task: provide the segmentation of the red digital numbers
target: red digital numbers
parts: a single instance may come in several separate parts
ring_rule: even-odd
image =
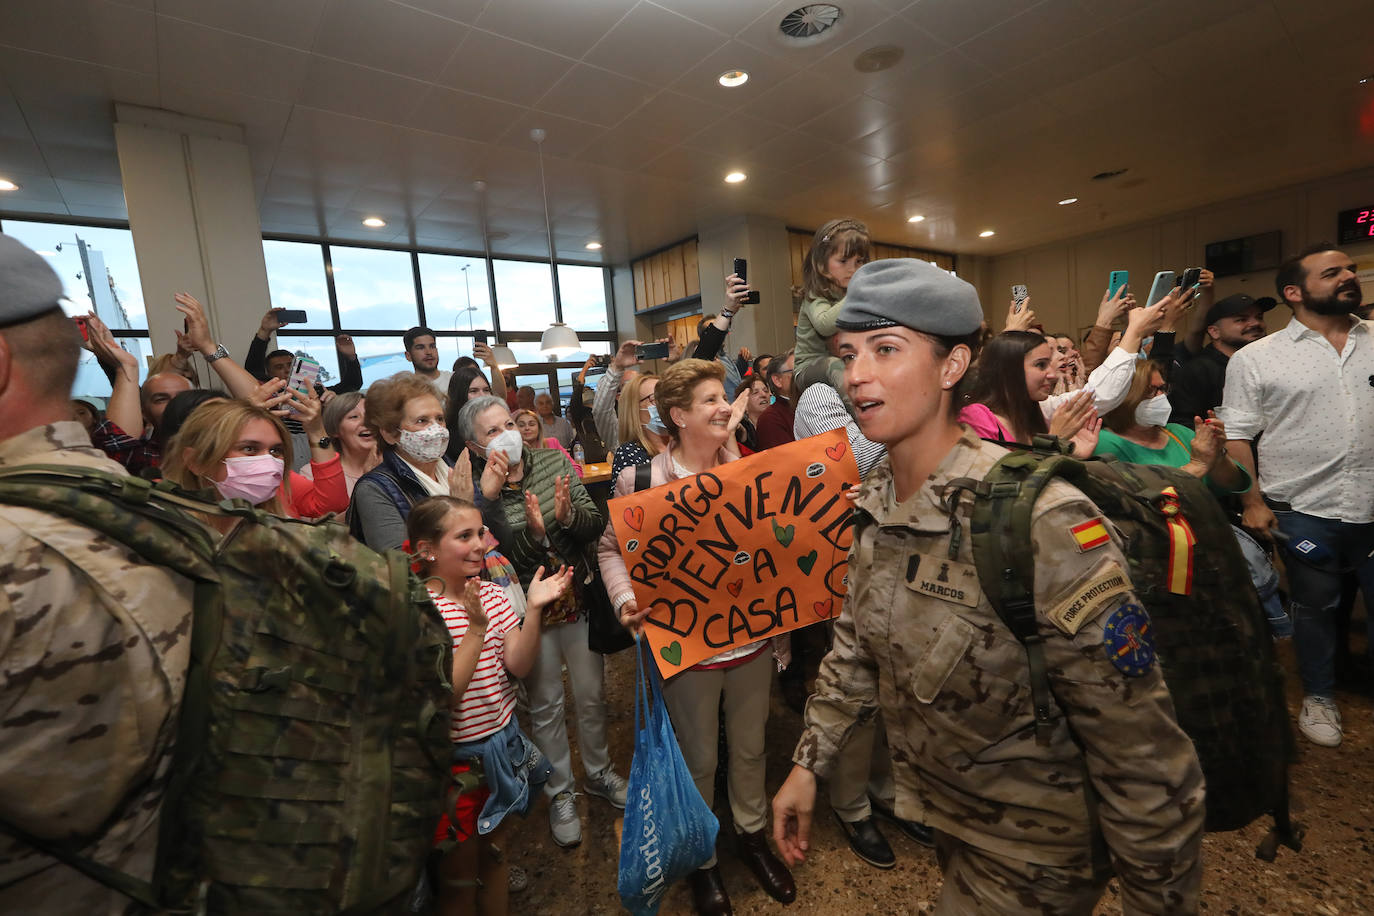
[[[1361,210],[1355,221],[1356,224],[1362,224],[1371,221],[1371,217],[1374,216],[1374,211],[1368,210]]]

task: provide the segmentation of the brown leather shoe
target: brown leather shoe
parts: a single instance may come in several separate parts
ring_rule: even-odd
[[[717,865],[709,868],[695,870],[688,878],[695,910],[699,916],[732,916],[733,911]]]
[[[763,890],[774,899],[784,904],[789,904],[797,898],[794,880],[786,865],[773,854],[768,844],[764,830],[753,833],[742,833],[737,836],[739,857],[752,873]]]

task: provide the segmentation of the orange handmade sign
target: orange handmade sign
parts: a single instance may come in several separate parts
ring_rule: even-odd
[[[667,679],[719,653],[837,616],[847,587],[847,554],[852,538],[851,502],[844,497],[846,486],[858,483],[858,470],[843,429],[771,449],[671,483],[609,501],[612,522],[639,607],[652,609],[644,627],[661,674]]]

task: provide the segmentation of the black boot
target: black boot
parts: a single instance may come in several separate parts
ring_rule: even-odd
[[[696,913],[700,916],[732,916],[733,911],[717,866],[695,870],[688,879],[691,888],[693,903]]]
[[[795,900],[796,892],[793,877],[785,864],[774,855],[768,845],[764,830],[753,833],[742,833],[737,836],[739,857],[755,877],[761,887],[771,898],[788,905]]]
[[[862,860],[876,868],[885,869],[893,868],[896,862],[895,855],[885,838],[876,826],[872,816],[856,822],[846,822],[836,813],[836,818],[854,854]]]

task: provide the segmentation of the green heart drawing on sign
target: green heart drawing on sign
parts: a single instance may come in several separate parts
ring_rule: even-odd
[[[773,521],[772,525],[774,534],[779,543],[785,547],[790,546],[794,538],[795,532],[795,525],[789,525],[784,528]]]
[[[812,550],[810,553],[797,559],[797,564],[804,574],[809,575],[812,571],[818,558],[818,554],[816,550]]]
[[[676,666],[680,666],[682,658],[682,647],[680,642],[675,640],[669,645],[659,649],[661,657],[671,665]]]

